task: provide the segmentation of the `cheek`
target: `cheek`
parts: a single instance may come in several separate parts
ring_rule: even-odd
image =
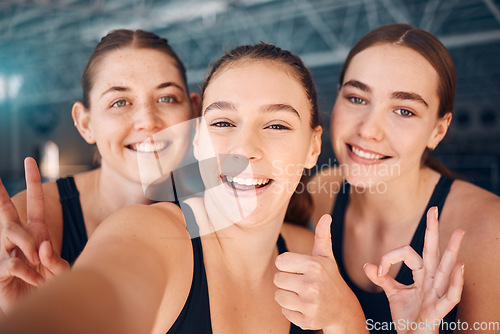
[[[330,136],[333,146],[338,139],[343,137],[349,129],[353,127],[351,118],[347,117],[346,113],[341,111],[338,107],[332,113],[331,117],[330,126],[330,132],[331,130]]]

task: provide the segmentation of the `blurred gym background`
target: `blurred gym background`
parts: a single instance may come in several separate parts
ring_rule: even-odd
[[[42,163],[42,171],[47,180],[92,168],[93,148],[85,143],[73,126],[71,115],[72,102],[81,99],[80,76],[87,59],[100,38],[112,29],[123,28],[150,30],[168,39],[187,67],[190,88],[197,92],[206,72],[207,64],[235,45],[265,41],[293,51],[301,56],[312,71],[318,91],[320,108],[325,128],[323,153],[319,165],[328,164],[334,160],[329,141],[329,117],[336,95],[336,82],[341,65],[350,47],[363,35],[379,25],[397,22],[406,22],[435,33],[450,51],[458,69],[458,85],[455,113],[450,134],[433,154],[452,170],[490,191],[500,194],[500,112],[498,99],[500,92],[500,0],[162,0],[0,0],[0,176],[11,195],[24,188],[23,158],[35,155]]]

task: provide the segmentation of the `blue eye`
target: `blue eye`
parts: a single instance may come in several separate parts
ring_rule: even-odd
[[[402,108],[398,109],[394,111],[395,113],[404,117],[408,117],[416,115],[414,113],[406,109],[400,109]]]
[[[354,97],[356,96],[352,97],[348,97],[348,99],[352,102],[356,104],[366,104],[366,103],[362,98],[358,97]]]
[[[226,121],[219,121],[212,123],[210,126],[218,128],[230,127],[234,127],[234,125]]]
[[[127,106],[128,105],[130,104],[125,100],[120,100],[115,102],[110,106],[113,107],[118,107],[118,108]]]
[[[171,96],[163,96],[158,99],[158,102],[163,103],[171,103],[175,102],[175,98]]]

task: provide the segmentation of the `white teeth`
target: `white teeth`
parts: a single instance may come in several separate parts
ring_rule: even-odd
[[[260,185],[267,184],[269,181],[269,179],[260,179],[248,178],[234,177],[230,176],[226,176],[227,180],[230,182],[232,182],[237,183],[241,185],[246,185],[248,186],[253,185]]]
[[[163,150],[167,145],[167,143],[163,141],[159,142],[155,142],[155,143],[146,142],[138,143],[130,145],[132,149],[138,152],[146,152],[144,153],[157,152]]]
[[[383,157],[384,156],[372,153],[365,152],[353,146],[351,146],[352,150],[353,153],[360,157],[365,159],[376,160],[382,159]]]

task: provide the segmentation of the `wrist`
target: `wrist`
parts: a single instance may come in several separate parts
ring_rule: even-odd
[[[323,329],[323,333],[328,334],[332,333],[338,334],[342,333],[351,334],[361,334],[370,333],[367,329],[366,323],[366,319],[363,311],[357,299],[351,303],[350,303],[344,307],[344,311],[337,315],[333,322],[324,328]]]

